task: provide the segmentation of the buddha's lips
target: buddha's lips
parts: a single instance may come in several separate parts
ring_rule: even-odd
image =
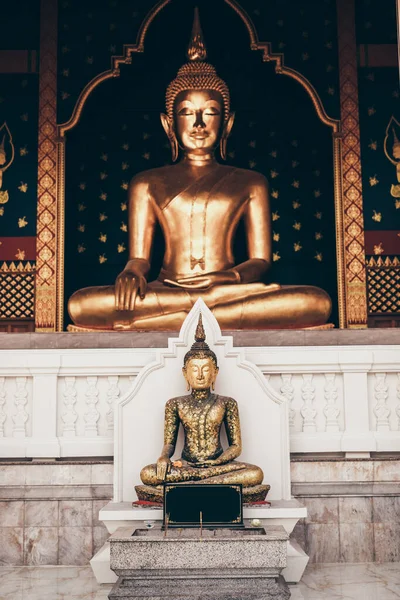
[[[201,133],[198,132],[190,134],[190,137],[196,139],[205,139],[210,136],[209,135],[208,133]]]

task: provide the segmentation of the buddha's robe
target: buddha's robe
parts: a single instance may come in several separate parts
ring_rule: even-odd
[[[149,264],[156,223],[160,223],[165,239],[165,252],[162,269],[157,281],[149,282],[144,299],[137,296],[134,311],[117,311],[115,307],[115,286],[85,288],[75,293],[69,301],[70,315],[76,325],[102,329],[112,328],[149,329],[178,329],[198,297],[202,297],[224,329],[256,329],[318,326],[326,322],[330,313],[331,303],[328,295],[321,289],[310,286],[292,286],[266,285],[259,282],[261,274],[271,265],[271,224],[267,182],[260,173],[214,164],[200,176],[192,177],[182,166],[164,167],[139,174],[131,183],[129,210],[130,259],[141,259]],[[191,289],[166,284],[165,280],[177,282],[180,278],[234,269],[237,274],[237,283],[210,286],[204,289]],[[237,266],[234,261],[233,244],[237,225],[242,218],[245,225],[248,260]]]

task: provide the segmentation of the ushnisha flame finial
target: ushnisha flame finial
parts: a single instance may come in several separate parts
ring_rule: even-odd
[[[202,320],[202,315],[200,312],[195,334],[195,341],[192,345],[190,350],[186,354],[184,358],[184,368],[188,361],[193,358],[210,358],[217,368],[217,358],[215,354],[209,347],[205,340],[206,340],[206,336]]]
[[[192,29],[191,37],[187,51],[187,57],[189,61],[204,61],[207,57],[207,52],[200,23],[199,12],[198,7],[195,7],[194,13],[194,17]]]
[[[206,336],[203,325],[202,320],[202,315],[200,312],[198,322],[195,333],[195,341],[198,342],[205,342]]]

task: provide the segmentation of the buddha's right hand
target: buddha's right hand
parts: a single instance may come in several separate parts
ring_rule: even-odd
[[[115,283],[115,302],[116,310],[120,311],[127,310],[133,311],[135,307],[136,296],[139,294],[141,299],[145,297],[147,285],[147,281],[145,275],[147,271],[147,261],[136,261],[133,260],[128,262],[125,268],[118,276]]]
[[[171,467],[171,462],[169,458],[165,457],[161,457],[157,460],[156,471],[156,475],[158,480],[162,482],[165,481],[167,475]]]

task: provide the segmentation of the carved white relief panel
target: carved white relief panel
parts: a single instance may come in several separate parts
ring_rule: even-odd
[[[305,435],[308,433],[335,432],[344,430],[343,389],[343,379],[341,374],[329,373],[325,374],[319,373],[313,374],[283,373],[279,375],[271,374],[269,380],[273,388],[284,396],[288,403],[289,424],[291,433],[301,433]]]
[[[7,418],[6,405],[6,400],[5,381],[5,377],[0,377],[0,438],[5,437],[5,422]]]
[[[113,406],[118,398],[122,396],[128,388],[132,386],[135,376],[100,375],[87,377],[77,376],[58,377],[58,403],[57,430],[59,437],[70,438],[78,438],[113,437]]]
[[[22,438],[27,436],[27,422],[29,418],[28,407],[28,390],[27,385],[28,377],[16,377],[15,380],[14,403],[14,408],[12,417],[13,423],[13,437],[18,438]]]
[[[381,372],[377,373],[370,373],[368,376],[368,389],[369,411],[371,425],[371,429],[379,432],[396,431],[400,431],[400,373],[390,372]]]
[[[76,422],[78,418],[78,414],[73,406],[77,403],[77,393],[75,385],[76,377],[65,377],[63,396],[64,410],[61,416],[63,423],[63,428],[62,433],[64,437],[75,437],[76,433]]]

